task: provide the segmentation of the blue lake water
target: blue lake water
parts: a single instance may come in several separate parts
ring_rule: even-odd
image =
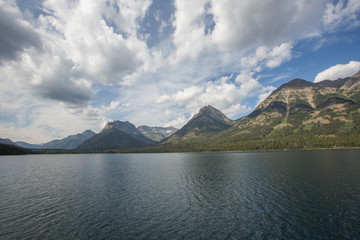
[[[182,153],[160,154],[101,154],[0,156],[0,239],[259,239],[360,239],[360,150],[325,150],[320,151],[269,152],[251,153]]]

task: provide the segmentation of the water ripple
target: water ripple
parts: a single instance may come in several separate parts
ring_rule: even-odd
[[[0,157],[0,239],[7,239],[165,239],[360,239],[360,211],[360,163],[358,159],[360,151],[332,151],[253,153],[185,154],[134,154],[98,155],[53,155]]]

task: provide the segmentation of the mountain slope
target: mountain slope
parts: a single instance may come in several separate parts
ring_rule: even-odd
[[[6,139],[0,138],[0,143],[10,145],[16,145],[16,143],[15,143],[11,140],[7,138]]]
[[[217,132],[202,137],[212,125],[206,121],[199,121],[199,116],[195,116],[181,129],[166,140],[164,145],[153,150],[160,151],[225,151],[248,150],[293,149],[348,147],[360,147],[360,142],[360,72],[354,76],[334,81],[324,81],[317,84],[300,79],[295,79],[282,85],[272,93],[250,114],[237,120],[235,124],[222,130],[218,127]],[[197,125],[201,125],[201,132]],[[198,136],[195,135],[197,129]]]
[[[71,135],[67,137],[66,138],[53,140],[49,142],[42,144],[31,144],[26,142],[20,141],[15,142],[14,144],[21,147],[25,148],[34,149],[63,149],[67,150],[74,149],[80,145],[82,143],[90,138],[96,134],[91,130],[87,130],[83,132],[75,135]]]
[[[137,138],[118,129],[114,128],[110,129],[105,129],[80,145],[76,149],[83,150],[115,150],[136,148],[149,146],[149,143],[142,141]]]
[[[41,148],[42,145],[40,144],[30,144],[25,142],[19,141],[15,142],[11,141],[13,140],[0,138],[0,143],[1,143],[9,145],[17,146],[22,148],[33,149],[37,149]]]
[[[107,124],[102,131],[86,141],[77,147],[77,149],[82,150],[116,150],[137,148],[150,146],[155,143],[150,139],[141,134],[141,132],[132,124],[128,122],[116,121],[107,123]]]
[[[87,140],[94,136],[95,134],[94,132],[90,130],[87,130],[82,133],[77,134],[75,135],[71,135],[65,138],[58,140],[54,140],[50,142],[43,144],[41,148],[44,149],[74,149]]]
[[[16,145],[24,148],[33,149],[41,149],[43,145],[41,144],[31,144],[26,142],[20,141],[16,141],[15,143]]]
[[[240,119],[232,128],[219,134],[217,137],[224,145],[218,148],[227,148],[231,150],[250,149],[284,149],[345,146],[360,146],[360,103],[359,99],[360,87],[360,74],[357,74],[352,77],[333,81],[325,81],[318,83],[313,83],[299,79],[295,79],[281,86],[276,90],[267,98],[249,115]]]
[[[116,120],[116,121],[111,122],[107,123],[107,124],[104,129],[113,128],[115,128],[124,132],[136,138],[149,144],[153,144],[155,142],[145,136],[136,128],[134,124],[133,124],[128,121],[125,122]]]
[[[185,125],[179,130],[164,141],[163,144],[167,144],[171,143],[182,142],[197,140],[210,137],[214,135],[231,127],[234,123],[234,121],[227,118],[225,115],[215,108],[209,105],[208,106],[201,108],[198,114],[194,115],[194,117]]]
[[[173,127],[151,127],[144,125],[142,125],[137,128],[142,134],[150,139],[151,139],[158,142],[170,136],[178,130],[179,129],[177,129]]]

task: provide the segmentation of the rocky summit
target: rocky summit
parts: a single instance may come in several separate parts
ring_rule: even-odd
[[[154,141],[158,141],[157,142],[161,141],[170,136],[178,130],[179,129],[177,129],[173,127],[152,127],[144,125],[142,125],[137,128],[143,135]]]
[[[257,107],[251,114],[238,120],[236,124],[231,128],[223,132],[216,137],[224,143],[221,148],[238,149],[288,149],[330,147],[339,147],[360,146],[360,74],[358,73],[352,77],[330,81],[326,81],[314,83],[299,79],[295,79],[281,86],[276,90]]]
[[[76,148],[79,150],[119,150],[146,147],[154,144],[154,141],[146,137],[131,123],[127,121],[126,122],[118,121],[114,121],[108,123],[101,132],[95,135]]]
[[[199,113],[193,116],[186,125],[185,125],[178,131],[172,135],[162,143],[167,144],[172,143],[197,140],[206,138],[210,137],[231,127],[235,122],[226,117],[222,112],[215,108],[209,105],[200,109]]]
[[[288,149],[326,148],[343,147],[360,147],[360,72],[353,76],[333,81],[328,80],[317,83],[313,83],[302,79],[296,79],[284,84],[274,91],[262,102],[256,108],[252,113],[235,121],[231,121],[219,111],[210,106],[205,107],[196,115],[180,130],[163,142],[165,146],[162,150],[170,149],[170,151],[210,151]]]

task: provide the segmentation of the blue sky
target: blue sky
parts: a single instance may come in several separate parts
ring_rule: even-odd
[[[0,8],[0,137],[33,143],[40,143],[91,129],[97,132],[110,120],[129,121],[137,125],[182,127],[203,106],[210,104],[219,109],[232,119],[236,119],[249,113],[276,88],[294,78],[301,78],[311,81],[332,80],[353,75],[360,70],[360,1],[300,0],[295,1],[281,0],[221,0],[175,1],[161,0],[106,0],[68,0],[1,0]]]

